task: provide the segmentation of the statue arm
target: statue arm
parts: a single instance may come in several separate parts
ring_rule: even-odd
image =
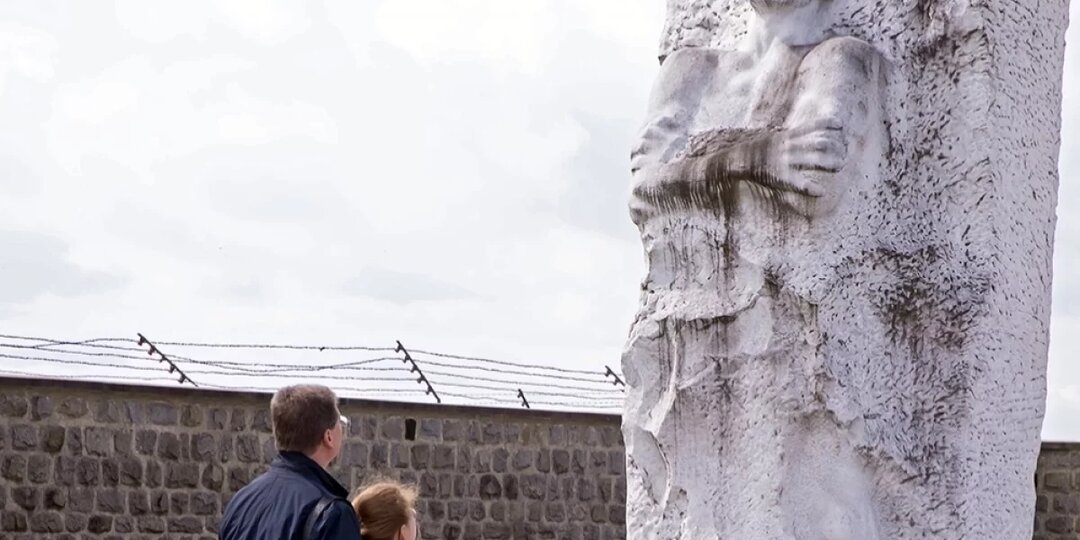
[[[783,128],[756,133],[736,134],[739,142],[712,150],[696,148],[692,141],[685,155],[671,160],[657,171],[654,186],[677,183],[702,185],[741,179],[747,179],[777,189],[812,197],[822,196],[827,188],[821,183],[847,166],[849,149],[865,138],[872,109],[881,105],[881,58],[867,43],[850,38],[835,38],[819,45],[803,59],[793,92],[791,112]]]

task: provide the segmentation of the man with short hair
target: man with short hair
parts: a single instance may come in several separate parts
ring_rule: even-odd
[[[341,451],[347,422],[338,409],[336,395],[328,387],[317,385],[296,385],[282,388],[275,393],[270,404],[274,435],[279,453],[268,470],[237,492],[227,505],[220,528],[220,540],[360,540],[360,527],[353,509],[347,499],[348,491],[325,470]]]

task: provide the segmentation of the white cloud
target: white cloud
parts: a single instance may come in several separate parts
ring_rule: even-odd
[[[44,289],[0,310],[3,327],[44,335],[147,335],[211,341],[298,341],[391,345],[394,339],[430,349],[575,367],[616,365],[637,302],[642,250],[625,212],[626,154],[654,74],[663,3],[652,0],[548,1],[326,0],[320,5],[295,0],[162,3],[117,0],[115,14],[61,1],[77,25],[46,13],[22,20],[12,15],[0,31],[0,122],[20,129],[3,131],[0,171],[25,180],[26,189],[9,189],[16,181],[3,179],[6,197],[0,199],[0,229],[28,230],[59,239],[65,250],[34,258],[26,268],[52,267],[71,271],[67,283],[108,275],[89,297]],[[1080,59],[1074,46],[1068,53],[1063,157],[1047,437],[1080,439],[1075,335],[1080,335],[1080,286],[1072,276],[1080,258],[1075,239],[1080,233],[1080,166],[1071,150],[1080,136]]]
[[[51,79],[54,73],[54,55],[58,45],[55,39],[50,34],[32,27],[12,22],[0,22],[0,98],[4,97],[4,92],[8,79],[13,76],[22,76],[38,82],[43,82]]]
[[[301,0],[189,0],[182,2],[144,2],[136,0],[116,0],[115,11],[117,21],[129,35],[151,43],[162,43],[179,38],[206,39],[209,31],[216,25],[230,29],[246,38],[265,45],[277,44],[304,33],[311,26],[305,3]]]

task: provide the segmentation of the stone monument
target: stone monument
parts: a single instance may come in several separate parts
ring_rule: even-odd
[[[629,389],[624,419],[628,474],[627,530],[629,539],[856,540],[927,538],[1031,539],[1034,505],[1034,475],[1044,403],[1066,1],[1029,3],[999,0],[670,0],[659,69],[640,140],[631,153],[631,214],[641,233],[649,269],[623,361]]]

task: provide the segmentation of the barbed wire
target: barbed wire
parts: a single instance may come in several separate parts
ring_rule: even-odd
[[[431,393],[431,385],[452,389],[438,394],[464,402],[520,406],[522,387],[528,393],[530,405],[586,409],[614,409],[621,406],[624,390],[611,387],[610,373],[504,361],[485,358],[408,349],[421,358],[424,373],[433,377],[426,388],[359,387],[354,384],[343,385],[342,390],[349,394],[412,395]],[[98,368],[92,372],[73,374],[46,374],[0,366],[0,374],[27,377],[48,377],[69,380],[101,379],[121,381],[176,382],[176,378],[156,377],[152,373],[166,373],[156,357],[150,356],[130,338],[98,337],[81,340],[7,334],[0,335],[0,347],[12,353],[0,353],[0,358],[40,363]],[[399,356],[382,356],[322,363],[249,362],[186,357],[169,352],[170,366],[178,369],[183,363],[183,373],[199,376],[200,386],[213,389],[274,392],[277,387],[222,383],[232,378],[273,380],[300,377],[318,380],[383,383],[415,384],[416,379],[406,366],[380,366],[371,364],[403,361]],[[368,352],[393,352],[395,347],[333,346],[239,343],[211,343],[168,341],[155,341],[157,345],[179,348],[185,347],[230,350],[245,349],[343,353]],[[141,372],[135,376],[122,370]]]

